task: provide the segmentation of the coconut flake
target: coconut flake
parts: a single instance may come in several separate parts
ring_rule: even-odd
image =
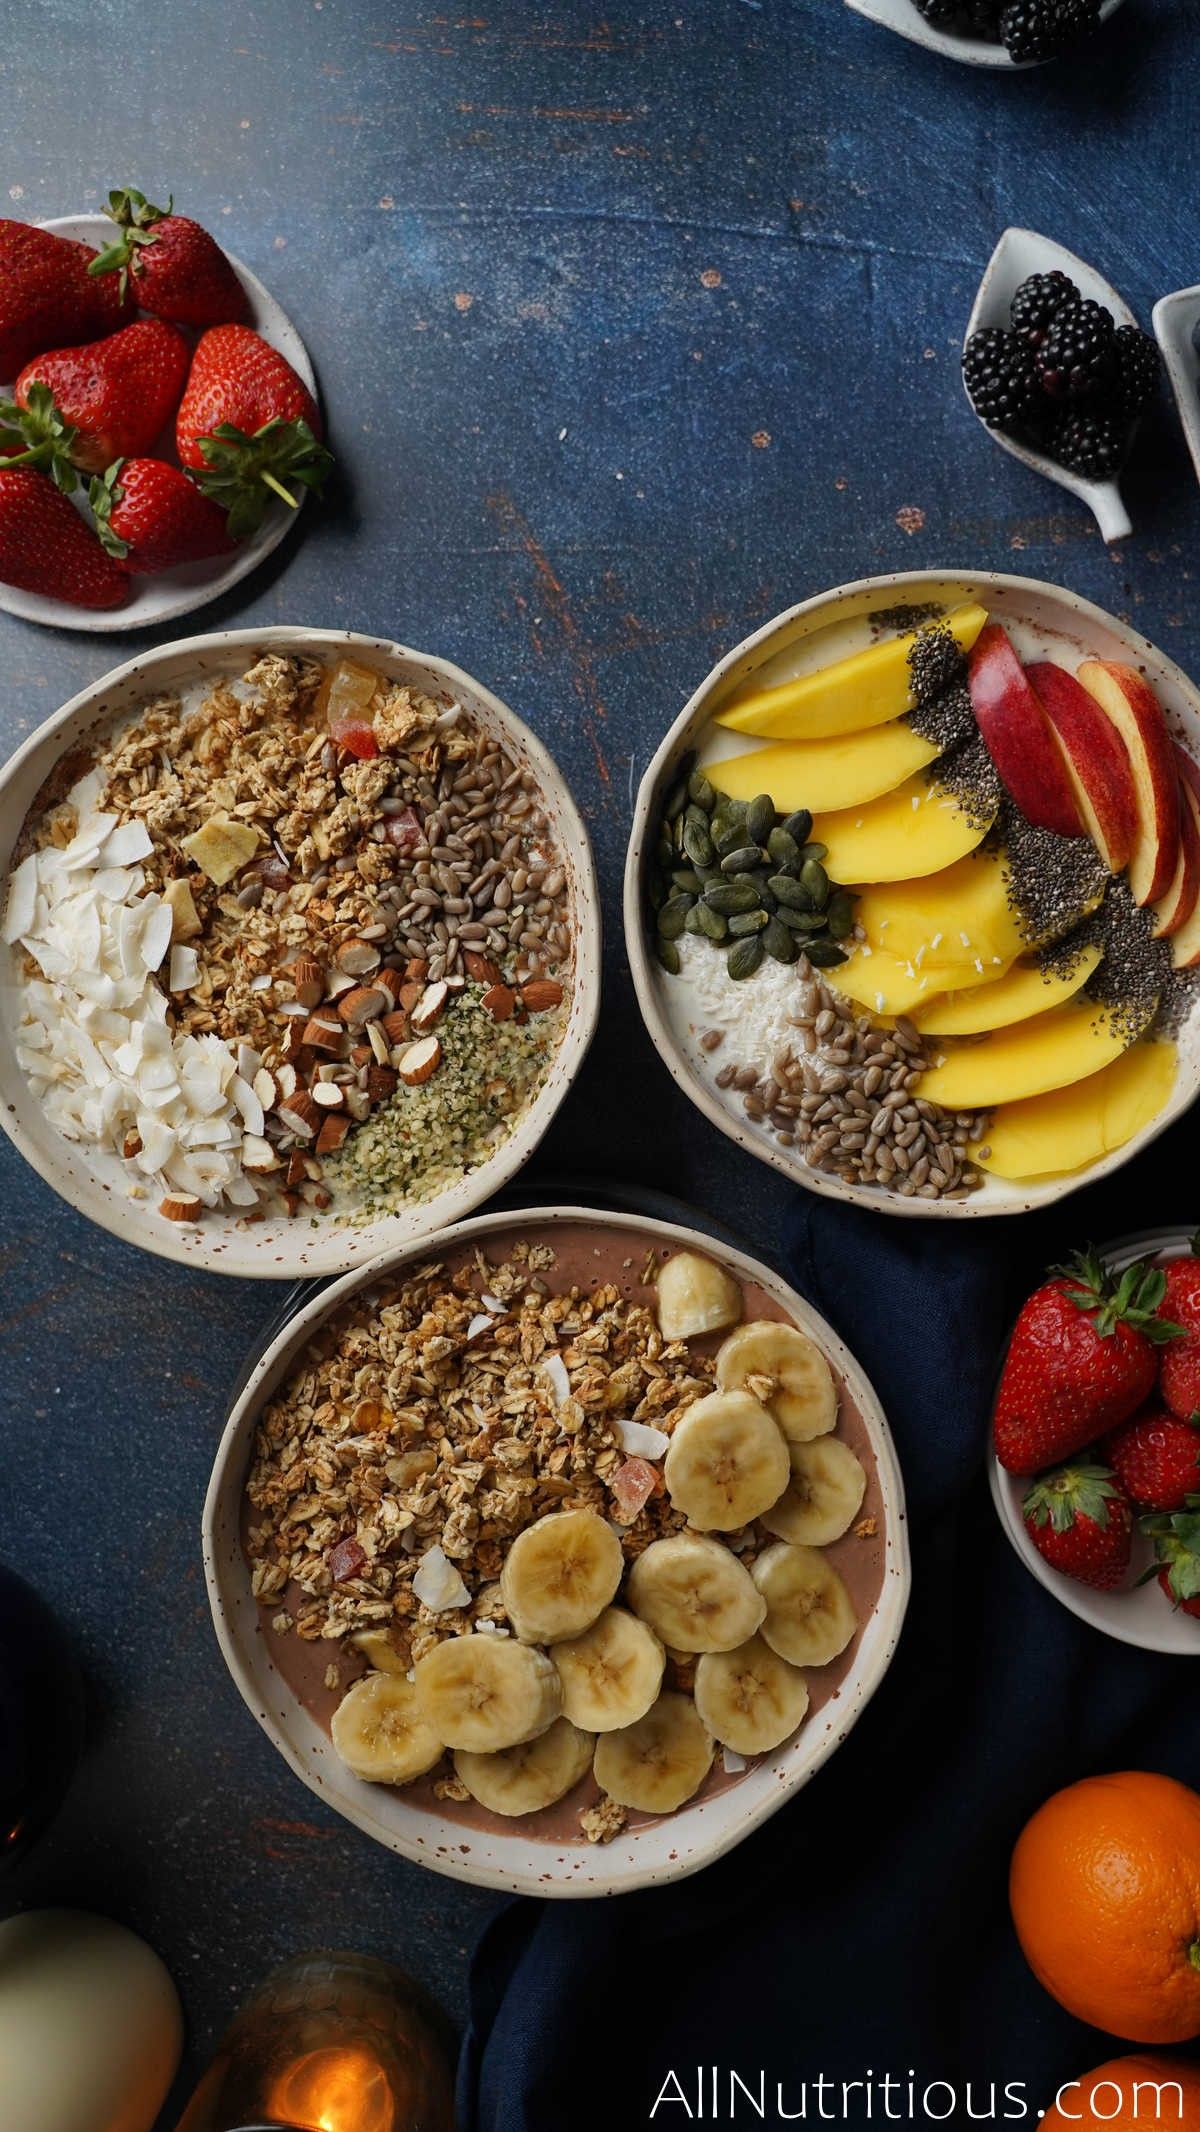
[[[489,1314],[484,1312],[475,1314],[470,1320],[467,1328],[466,1337],[468,1341],[473,1340],[492,1327],[496,1320]]]
[[[171,948],[169,969],[168,988],[173,993],[190,990],[197,982],[199,974],[199,960],[196,950],[188,945],[177,944]]]
[[[723,1750],[723,1766],[726,1774],[735,1775],[744,1772],[747,1766],[746,1758],[726,1746]]]
[[[153,841],[143,821],[133,820],[116,826],[105,839],[100,854],[100,864],[106,867],[126,867],[152,855]]]
[[[557,1403],[561,1406],[570,1396],[570,1383],[568,1373],[561,1354],[556,1350],[550,1350],[541,1357],[541,1366],[553,1389]]]
[[[37,853],[31,853],[24,859],[11,876],[3,926],[3,940],[11,945],[30,932],[34,922],[38,888]]]
[[[439,1544],[435,1544],[421,1556],[412,1580],[413,1593],[420,1602],[434,1612],[458,1609],[468,1604],[470,1594],[458,1570],[450,1561]]]
[[[634,1421],[616,1419],[612,1424],[624,1450],[631,1456],[638,1456],[651,1460],[663,1457],[669,1447],[670,1439],[662,1430]]]

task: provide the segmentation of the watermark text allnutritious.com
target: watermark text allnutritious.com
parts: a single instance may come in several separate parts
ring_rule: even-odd
[[[1051,2105],[1033,2099],[1025,2082],[925,2080],[910,2068],[904,2075],[867,2071],[861,2079],[847,2080],[818,2075],[787,2082],[762,2069],[747,2071],[713,2065],[667,2070],[652,2097],[647,2121],[660,2126],[739,2124],[953,2124],[1037,2124]],[[1132,2122],[1147,2128],[1186,2126],[1185,2101],[1182,2085],[1169,2077],[1154,2079],[1139,2067],[1092,2085],[1081,2081],[1066,2082],[1052,2101],[1064,2123]]]

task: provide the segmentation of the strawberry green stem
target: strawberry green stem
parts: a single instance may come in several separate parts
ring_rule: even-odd
[[[268,470],[264,469],[261,473],[260,477],[264,484],[271,490],[290,508],[294,510],[298,507],[298,498],[293,494]]]

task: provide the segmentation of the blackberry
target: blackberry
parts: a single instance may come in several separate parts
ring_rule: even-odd
[[[1071,401],[1102,393],[1114,378],[1116,366],[1114,321],[1103,305],[1092,300],[1081,300],[1062,309],[1051,319],[1036,355],[1037,373],[1043,390],[1055,401]]]
[[[1099,26],[1101,0],[1011,0],[1000,17],[1000,38],[1013,62],[1024,63],[1049,60],[1058,57]]]
[[[987,425],[1006,429],[1026,422],[1036,408],[1038,393],[1031,352],[1015,333],[999,328],[983,328],[969,338],[962,360],[964,382],[973,407]]]
[[[1136,326],[1120,326],[1114,335],[1115,380],[1107,405],[1113,415],[1128,422],[1141,412],[1154,396],[1158,385],[1160,361],[1155,341]]]
[[[1064,411],[1052,432],[1049,442],[1049,450],[1058,463],[1071,472],[1089,480],[1104,480],[1117,472],[1124,457],[1126,442],[1126,426],[1106,414],[1085,408]]]
[[[933,26],[950,32],[975,33],[996,42],[998,38],[998,18],[1005,0],[914,0],[919,12]]]
[[[1037,347],[1053,317],[1068,304],[1080,301],[1080,292],[1067,275],[1059,269],[1029,276],[1017,289],[1010,306],[1010,321],[1013,329],[1025,340]]]

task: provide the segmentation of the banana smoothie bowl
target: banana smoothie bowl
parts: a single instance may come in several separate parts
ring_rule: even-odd
[[[0,1075],[5,1130],[54,1188],[94,1219],[146,1248],[220,1271],[274,1277],[336,1272],[464,1214],[507,1180],[539,1139],[588,1046],[598,1002],[598,922],[588,838],[557,766],[510,710],[458,669],[378,639],[282,628],[199,638],[145,654],[79,696],[26,743],[0,779],[12,844],[0,853]]]
[[[958,1216],[1017,1214],[1115,1170],[1189,1106],[1200,1087],[1200,696],[1184,674],[1130,627],[1067,591],[1015,577],[926,573],[871,579],[807,601],[774,619],[717,665],[678,719],[643,778],[626,868],[625,931],[639,1001],[655,1044],[684,1092],[731,1137],[811,1189],[897,1215]]]
[[[565,1897],[615,1892],[694,1870],[731,1847],[808,1781],[848,1732],[888,1668],[903,1618],[909,1577],[901,1484],[885,1418],[870,1385],[830,1328],[771,1270],[687,1230],[636,1217],[570,1209],[482,1216],[350,1275],[303,1308],[260,1359],[226,1427],[204,1510],[204,1563],[217,1635],[242,1697],[299,1777],[354,1824],[408,1858],[485,1885]]]

